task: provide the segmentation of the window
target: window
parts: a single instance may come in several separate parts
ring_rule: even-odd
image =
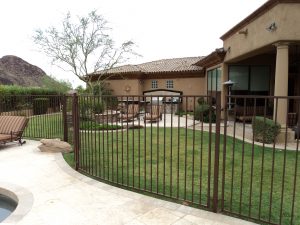
[[[174,88],[173,80],[167,80],[166,83],[166,88],[170,89]]]
[[[248,66],[231,66],[229,69],[229,79],[236,83],[232,86],[232,90],[248,90],[249,82],[249,71]]]
[[[221,73],[221,68],[215,68],[217,69],[209,70],[207,73],[207,83],[208,91],[221,91],[221,77],[222,71]]]
[[[157,80],[152,80],[151,86],[153,90],[154,89],[158,88],[158,84]]]
[[[253,66],[251,67],[250,78],[250,91],[269,91],[270,76],[269,75],[269,67],[263,66]]]
[[[256,92],[269,92],[270,86],[270,70],[269,66],[250,66],[246,65],[248,66],[230,66],[229,69],[229,79],[236,83],[232,87],[233,92],[234,91],[245,91],[249,94],[252,94]]]

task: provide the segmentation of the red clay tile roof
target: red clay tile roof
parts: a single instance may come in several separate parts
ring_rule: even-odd
[[[127,65],[116,67],[111,69],[106,73],[111,74],[119,74],[140,73],[146,74],[153,73],[159,73],[180,72],[193,72],[202,71],[203,69],[202,67],[194,65],[196,63],[204,57],[186,57],[184,58],[179,58],[165,59],[153,61],[135,65]],[[100,72],[96,72],[92,75],[95,75],[103,73],[103,71],[98,71]]]

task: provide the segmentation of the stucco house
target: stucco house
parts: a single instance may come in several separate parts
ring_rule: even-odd
[[[269,0],[267,2],[221,36],[223,47],[215,50],[206,57],[196,57],[161,60],[135,65],[127,65],[112,69],[110,73],[117,74],[108,81],[116,95],[140,95],[150,91],[159,91],[156,93],[165,93],[169,90],[177,91],[185,95],[203,95],[210,94],[214,95],[219,92],[221,96],[222,107],[225,107],[225,97],[228,93],[228,89],[224,83],[229,80],[233,81],[232,94],[243,95],[300,96],[300,0]],[[294,101],[279,100],[278,104],[277,121],[284,126],[287,113],[297,111],[299,105]]]
[[[93,74],[93,79],[97,79],[100,74],[104,80],[106,76],[110,78],[105,81],[109,84],[109,88],[113,90],[114,95],[121,96],[150,95],[166,95],[170,96],[189,95],[207,95],[206,85],[205,70],[200,66],[194,65],[204,57],[187,57],[183,58],[164,59],[140,64],[134,65],[126,65],[113,68],[108,71],[100,71]],[[187,104],[191,106],[187,107],[185,98],[181,99],[183,108],[188,107],[187,109],[190,110],[193,103]]]
[[[195,65],[205,68],[208,79],[213,75],[215,69],[219,69],[221,74],[216,81],[218,83],[223,83],[230,80],[236,83],[232,88],[232,94],[245,95],[263,95],[286,96],[300,96],[300,90],[300,12],[300,0],[269,0],[263,5],[220,37],[223,41],[223,48],[226,53],[223,57],[214,52],[201,60]],[[298,107],[297,102],[290,101],[289,103],[285,100],[278,100],[278,106],[273,106],[278,109],[277,114],[277,121],[283,125],[285,124],[287,112],[296,112]],[[225,107],[225,96],[228,90],[224,84],[217,91],[221,91],[222,97],[222,106]],[[214,90],[215,85],[211,84]]]

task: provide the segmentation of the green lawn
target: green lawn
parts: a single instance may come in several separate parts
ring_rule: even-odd
[[[193,202],[203,205],[207,204],[208,196],[209,134],[205,132],[173,128],[174,129],[152,128],[145,129],[113,132],[101,132],[97,133],[85,132],[81,133],[81,140],[80,165],[81,169],[94,176],[123,185]],[[225,210],[256,218],[269,219],[273,150],[255,146],[252,153],[252,145],[243,143],[228,137],[227,142],[225,182]],[[274,170],[271,215],[271,221],[279,224],[283,174],[283,164],[286,159],[286,166],[284,180],[283,205],[282,211],[283,219],[282,224],[290,224],[291,217],[295,170],[295,152],[274,151]],[[300,221],[300,186],[298,181],[296,191],[294,211],[294,224]],[[220,174],[222,173],[223,137],[221,137],[220,166]],[[65,155],[66,161],[73,165],[73,154]],[[211,136],[212,150],[211,158],[213,164],[214,152],[214,135]],[[212,197],[213,178],[211,178],[211,195]],[[297,180],[299,180],[299,165],[297,171]],[[220,187],[222,184],[222,176],[220,175]],[[262,170],[262,161],[264,157],[264,163]],[[252,197],[250,202],[250,188]],[[213,174],[213,165],[210,172]],[[253,166],[251,158],[253,153]]]
[[[207,205],[208,195],[209,139],[209,134],[205,132],[173,128],[152,128],[123,131],[93,133],[86,131],[80,133],[81,140],[80,157],[81,161],[80,168],[90,174],[112,182],[131,187],[189,201],[203,205]],[[225,210],[251,217],[269,220],[273,155],[274,157],[274,170],[271,215],[271,222],[279,223],[281,201],[283,201],[282,214],[282,224],[291,224],[291,218],[295,172],[297,170],[297,177],[293,224],[300,224],[300,174],[299,163],[295,171],[296,158],[296,152],[290,151],[282,151],[256,146],[253,149],[251,144],[243,143],[239,140],[227,137],[224,192],[225,200]],[[62,118],[60,114],[32,117],[24,135],[35,138],[44,137],[50,138],[63,136]],[[223,158],[223,139],[221,135],[220,158],[220,198],[221,196]],[[211,173],[213,176],[214,142],[214,137],[212,133],[211,138],[212,147],[211,156]],[[74,159],[73,154],[66,154],[65,158],[68,163],[74,166]],[[210,186],[210,195],[212,198],[213,177],[211,175]],[[285,171],[282,167],[286,161]],[[284,181],[284,189],[282,189],[282,181]]]
[[[24,137],[37,138],[63,138],[63,125],[62,114],[60,113],[56,113],[52,114],[31,116],[28,124],[24,132]]]

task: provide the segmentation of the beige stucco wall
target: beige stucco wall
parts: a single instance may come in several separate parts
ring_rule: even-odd
[[[113,94],[118,96],[129,95],[142,95],[144,91],[156,90],[151,88],[151,84],[152,80],[158,80],[158,89],[166,89],[166,80],[173,80],[174,88],[168,90],[182,91],[184,95],[189,95],[193,96],[200,95],[206,95],[206,77],[191,77],[189,78],[172,78],[164,79],[152,78],[143,80],[135,79],[128,79],[112,80],[106,81],[109,83],[109,87],[113,90]],[[185,97],[183,100],[182,108],[186,110],[186,105],[188,110],[192,110],[193,106],[193,98],[189,98],[189,102],[187,106]],[[130,87],[130,91],[126,91],[126,87]]]
[[[157,80],[158,82],[158,89],[166,89],[166,81],[169,80],[173,80],[174,88],[169,90],[183,91],[183,95],[189,95],[193,96],[206,95],[206,79],[205,77],[201,77],[199,78],[176,78],[170,79],[172,78],[166,79],[154,79],[144,80],[143,91],[154,90],[156,90],[151,88],[151,81],[153,80]],[[182,109],[184,110],[193,111],[194,105],[194,98],[190,97],[191,98],[183,98],[182,103]]]
[[[300,4],[292,3],[282,3],[277,5],[261,16],[252,22],[241,29],[242,30],[248,29],[248,33],[247,35],[235,33],[224,41],[224,47],[226,50],[231,49],[227,53],[225,58],[225,62],[227,62],[245,54],[249,53],[257,49],[262,48],[271,44],[275,43],[279,41],[300,41],[300,28],[299,24],[300,18]],[[273,22],[277,23],[276,24],[277,28],[274,32],[269,32],[266,28]]]
[[[109,89],[110,87],[113,91],[113,95],[117,95],[115,96],[121,95],[119,96],[128,95],[142,95],[142,83],[137,79],[124,79],[120,80],[110,80],[106,82],[109,83]]]
[[[205,79],[206,78],[203,77],[199,78],[184,78],[156,79],[155,78],[147,80],[144,80],[143,89],[143,91],[154,90],[156,89],[152,89],[151,84],[152,80],[157,80],[158,82],[158,89],[166,89],[166,81],[169,80],[173,80],[174,88],[169,90],[183,91],[183,95],[202,95],[206,94],[206,86]]]

